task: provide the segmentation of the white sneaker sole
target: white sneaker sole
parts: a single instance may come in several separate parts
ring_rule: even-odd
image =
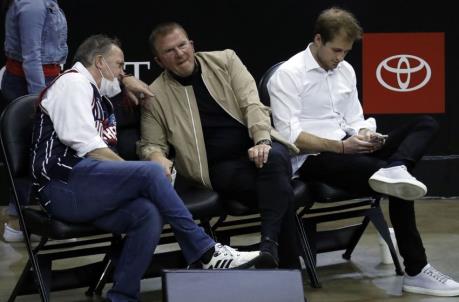
[[[19,237],[16,237],[12,238],[7,236],[3,236],[3,238],[4,242],[9,243],[24,243],[24,239],[22,235],[19,239]],[[30,241],[33,242],[39,242],[41,241],[41,237],[36,235],[31,235]]]
[[[229,268],[230,269],[247,269],[252,267],[255,266],[256,262],[257,264],[261,256],[259,254],[258,256],[254,258],[249,261],[242,264],[241,265]]]
[[[437,290],[429,289],[418,287],[403,285],[403,291],[412,293],[430,295],[435,296],[450,297],[455,296],[459,296],[459,289],[453,290]]]
[[[241,264],[240,265],[226,268],[218,267],[206,267],[206,265],[204,264],[202,264],[202,269],[215,270],[219,270],[238,269],[245,269],[250,268],[254,266],[260,261],[261,255],[262,254],[258,254],[257,256],[253,258],[248,261]]]
[[[377,192],[380,193],[400,198],[406,200],[414,200],[419,199],[425,196],[427,192],[427,187],[420,182],[403,182],[395,181],[391,179],[379,176],[375,177],[371,177],[369,180],[369,184],[372,189]]]

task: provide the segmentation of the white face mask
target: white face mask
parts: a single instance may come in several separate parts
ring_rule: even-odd
[[[100,73],[102,78],[101,77],[101,81],[100,88],[99,89],[101,94],[106,96],[109,97],[113,97],[120,93],[121,91],[120,84],[118,78],[114,77],[114,75],[110,68],[103,57],[102,58],[104,63],[110,72],[113,78],[113,80],[109,80],[104,77],[100,69],[99,70]]]

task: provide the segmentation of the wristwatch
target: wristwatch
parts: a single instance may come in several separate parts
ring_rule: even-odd
[[[262,144],[271,146],[272,145],[272,141],[268,139],[263,139],[259,141],[255,144],[257,145],[261,145]]]

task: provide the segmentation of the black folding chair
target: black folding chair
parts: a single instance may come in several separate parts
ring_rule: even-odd
[[[219,217],[223,210],[218,194],[211,190],[201,187],[197,187],[179,175],[177,175],[175,186],[176,191],[182,199],[195,220],[199,220],[200,224],[211,237],[215,238],[210,222],[213,217]],[[122,99],[124,95],[120,95],[111,100],[114,106],[117,124],[117,134],[118,142],[116,151],[124,160],[139,160],[136,151],[136,143],[140,138],[140,107],[132,105]],[[144,278],[156,277],[161,276],[163,269],[184,268],[187,266],[186,262],[180,250],[172,250],[155,254],[154,259],[144,275]],[[98,281],[97,286],[93,292],[100,296],[106,283],[111,281],[114,265],[110,260],[104,271],[103,278]],[[163,244],[176,243],[175,234],[168,224],[163,229],[159,244]]]
[[[223,195],[222,202],[225,206],[225,212],[212,227],[218,239],[226,244],[230,244],[230,238],[234,236],[253,233],[260,232],[261,228],[259,212],[257,208],[250,208],[240,201],[235,199],[225,199]],[[315,268],[315,258],[305,232],[301,218],[296,215],[295,221],[297,236],[300,241],[300,252],[306,265],[306,269],[313,287],[320,287],[319,280]],[[294,195],[294,203],[297,205],[304,202],[307,198],[307,186],[302,182],[295,179],[291,182]],[[239,219],[229,220],[229,216],[237,217]],[[249,246],[251,249],[253,246]]]
[[[19,179],[29,179],[31,138],[35,106],[37,99],[37,95],[26,95],[15,100],[7,106],[0,118],[0,141],[10,185],[14,196],[14,201],[18,212],[20,225],[24,236],[24,240],[29,257],[24,269],[8,301],[15,301],[15,296],[39,292],[42,301],[49,301],[49,291],[54,290],[59,290],[89,286],[87,294],[91,295],[108,263],[112,246],[120,243],[120,237],[109,234],[89,224],[74,224],[61,221],[50,217],[42,209],[22,205],[18,199],[17,184]],[[78,257],[97,254],[105,255],[102,260],[88,264],[61,270],[53,269],[52,262],[57,259]],[[29,238],[32,233],[42,237],[37,247],[33,247]],[[71,239],[76,237],[77,240],[66,242],[58,242],[53,240]]]

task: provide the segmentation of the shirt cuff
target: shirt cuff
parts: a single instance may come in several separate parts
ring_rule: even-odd
[[[254,144],[262,140],[271,140],[271,136],[269,131],[263,130],[261,130],[254,133],[253,138]]]
[[[374,118],[369,118],[365,120],[351,125],[351,127],[354,132],[354,134],[350,133],[347,134],[351,135],[355,135],[359,133],[359,130],[365,128],[370,130],[374,132],[376,132],[376,122]]]
[[[299,120],[296,118],[295,118],[290,121],[290,129],[289,142],[293,144],[294,144],[303,130],[302,129]]]
[[[96,136],[87,143],[84,143],[78,144],[73,147],[72,148],[77,151],[77,155],[80,157],[83,157],[88,153],[94,150],[104,148],[108,148],[107,144],[98,136]]]
[[[164,154],[163,150],[159,147],[158,146],[150,145],[139,146],[139,143],[137,143],[137,153],[140,159],[143,160],[149,160],[150,156],[154,153],[159,152],[164,155]]]

